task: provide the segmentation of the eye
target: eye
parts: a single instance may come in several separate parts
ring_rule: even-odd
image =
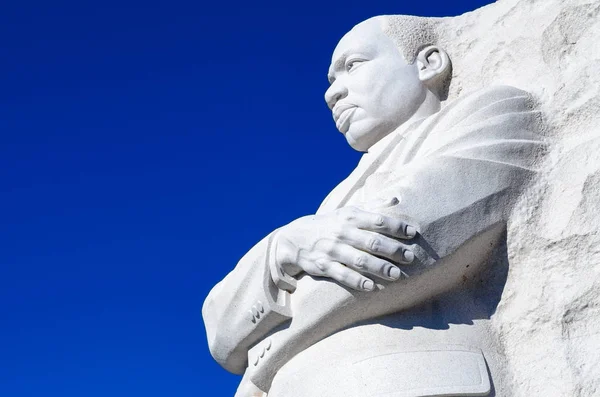
[[[345,68],[347,72],[350,72],[354,70],[358,67],[363,63],[366,61],[363,59],[354,58],[352,59],[348,59],[345,65]]]

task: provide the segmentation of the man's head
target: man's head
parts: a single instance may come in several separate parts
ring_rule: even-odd
[[[346,137],[349,144],[358,151],[366,151],[377,142],[409,120],[418,117],[425,117],[438,111],[451,67],[447,54],[436,45],[435,20],[408,16],[387,16],[372,18],[357,25],[341,39],[334,51],[328,77],[331,85],[325,94],[325,99],[333,114],[336,126]]]

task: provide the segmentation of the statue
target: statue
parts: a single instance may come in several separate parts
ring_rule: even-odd
[[[489,86],[445,103],[452,76],[451,57],[440,44],[438,19],[387,15],[362,22],[343,37],[334,51],[325,98],[338,129],[354,149],[365,153],[355,170],[328,195],[314,216],[303,217],[271,233],[251,249],[205,299],[203,313],[211,354],[226,370],[244,375],[236,396],[300,397],[341,396],[477,396],[502,395],[502,363],[487,323],[498,302],[506,274],[502,265],[508,216],[521,191],[534,174],[545,147],[538,135],[541,116],[529,94],[511,86]]]

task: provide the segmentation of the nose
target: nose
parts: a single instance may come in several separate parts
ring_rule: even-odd
[[[325,93],[325,100],[329,108],[332,109],[339,100],[346,97],[348,93],[346,88],[338,78],[330,86]]]

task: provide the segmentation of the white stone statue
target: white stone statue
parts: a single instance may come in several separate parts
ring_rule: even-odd
[[[341,396],[508,396],[507,375],[498,341],[490,330],[490,319],[497,307],[507,276],[506,227],[515,204],[535,173],[546,150],[539,133],[543,128],[541,115],[529,94],[511,86],[493,84],[446,101],[452,82],[451,57],[441,44],[440,29],[443,20],[402,16],[369,18],[346,34],[335,49],[329,73],[330,86],[325,95],[337,127],[354,149],[365,153],[355,170],[328,195],[315,215],[302,217],[272,232],[249,251],[207,297],[202,310],[212,355],[224,368],[244,376],[235,396],[302,397]]]

